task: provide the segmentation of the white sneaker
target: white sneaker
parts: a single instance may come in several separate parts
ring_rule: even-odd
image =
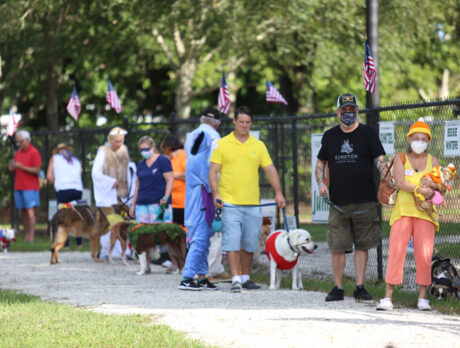
[[[381,299],[379,304],[377,305],[376,309],[379,310],[385,311],[386,310],[393,310],[393,305],[390,299],[391,298],[386,297],[386,298]]]
[[[421,298],[419,298],[418,301],[417,306],[418,310],[424,311],[425,310],[431,310],[431,307],[429,303],[429,300]]]

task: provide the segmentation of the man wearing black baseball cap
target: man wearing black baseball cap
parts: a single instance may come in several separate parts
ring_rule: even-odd
[[[368,250],[377,246],[380,239],[380,229],[377,216],[376,191],[373,166],[376,165],[381,175],[385,174],[387,164],[384,157],[385,152],[377,134],[374,129],[359,122],[358,117],[359,112],[357,98],[351,94],[343,94],[338,97],[336,113],[341,124],[326,131],[323,136],[315,170],[315,176],[319,189],[320,195],[328,198],[331,205],[329,212],[327,240],[331,255],[335,286],[327,296],[325,301],[338,301],[344,299],[344,292],[342,286],[342,278],[346,262],[346,253],[354,252],[354,259],[356,278],[356,288],[353,295],[356,299],[371,300],[373,296],[364,289],[364,279],[368,257]],[[327,163],[329,171],[329,188],[325,180],[325,167]]]

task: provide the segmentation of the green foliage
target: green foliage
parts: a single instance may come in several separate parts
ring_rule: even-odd
[[[0,65],[0,108],[3,114],[13,104],[25,118],[21,125],[36,128],[50,127],[55,120],[50,119],[51,105],[56,101],[59,115],[59,128],[93,127],[98,115],[104,115],[111,124],[120,122],[121,116],[105,106],[106,78],[111,79],[122,101],[123,109],[122,115],[134,118],[140,115],[155,114],[169,115],[173,110],[186,117],[190,105],[192,115],[204,106],[216,104],[220,75],[226,71],[232,97],[238,105],[247,104],[257,113],[289,112],[293,114],[332,111],[334,97],[345,90],[354,92],[364,104],[365,93],[362,87],[362,56],[366,22],[366,4],[348,0],[292,0],[242,1],[218,0],[180,1],[100,0],[75,2],[68,0],[47,1],[5,0],[0,6],[4,19],[0,25]],[[392,1],[379,2],[379,73],[382,105],[410,100],[459,95],[460,91],[459,3],[455,0]],[[265,79],[273,81],[289,102],[289,107],[264,103]],[[78,88],[83,108],[81,119],[76,124],[64,109],[74,85]],[[56,71],[56,89],[51,86],[51,67]]]

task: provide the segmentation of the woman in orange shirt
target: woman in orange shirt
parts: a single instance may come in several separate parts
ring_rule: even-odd
[[[164,138],[161,144],[161,148],[164,154],[169,157],[172,165],[174,176],[174,181],[172,193],[173,222],[184,226],[185,191],[185,180],[186,156],[183,145],[176,135],[170,134]]]

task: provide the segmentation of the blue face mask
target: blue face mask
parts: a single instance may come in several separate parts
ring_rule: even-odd
[[[341,120],[344,125],[349,126],[353,125],[355,123],[356,119],[356,113],[354,112],[346,112],[341,114]]]
[[[147,151],[140,151],[141,156],[145,159],[147,159],[151,156],[152,156],[154,152],[152,148],[151,150]]]

